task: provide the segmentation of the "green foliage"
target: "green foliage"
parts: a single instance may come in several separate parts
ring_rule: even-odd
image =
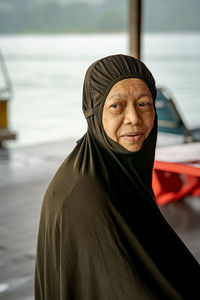
[[[200,31],[200,0],[165,0],[167,1],[159,0],[143,0],[143,31],[154,31],[158,32],[169,31]]]
[[[106,32],[128,31],[128,8],[129,0],[106,0],[99,2],[92,1],[88,2],[69,1],[62,5],[58,0],[0,0],[0,33],[51,33]],[[199,18],[200,10],[200,0],[169,0],[165,1],[157,0],[143,0],[143,30],[148,31],[200,31],[200,25]]]

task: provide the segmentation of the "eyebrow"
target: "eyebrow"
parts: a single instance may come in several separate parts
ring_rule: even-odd
[[[113,96],[109,97],[109,100],[111,100],[115,98],[126,98],[126,95],[124,94],[117,93],[119,94],[114,94]],[[147,97],[152,98],[152,96],[146,93],[145,93],[141,95],[140,96],[138,99],[138,100],[144,97]]]
[[[152,98],[151,93],[150,95],[146,93],[142,94],[138,99],[138,100],[144,97],[147,97]]]
[[[127,97],[123,94],[117,93],[119,94],[115,94],[112,96],[108,98],[110,99],[117,98],[121,98],[125,97],[123,98]]]

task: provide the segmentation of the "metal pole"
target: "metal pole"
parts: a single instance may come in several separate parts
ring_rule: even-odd
[[[142,0],[129,0],[129,27],[130,47],[130,55],[140,59],[141,41],[141,16],[142,4]]]

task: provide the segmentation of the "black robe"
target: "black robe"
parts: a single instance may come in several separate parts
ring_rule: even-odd
[[[154,101],[156,96],[155,82],[153,76],[143,63],[131,57],[123,55],[114,55],[95,62],[87,71],[84,84],[83,95],[83,110],[88,122],[88,131],[60,167],[50,184],[44,197],[39,228],[35,275],[35,300],[42,300],[72,299],[79,300],[105,300],[186,299],[191,300],[200,298],[200,267],[195,259],[163,217],[156,204],[151,184],[157,132],[157,118],[155,118],[154,126],[150,134],[139,151],[134,153],[126,150],[107,136],[102,125],[102,112],[105,99],[111,88],[115,83],[125,78],[140,78],[149,86]]]

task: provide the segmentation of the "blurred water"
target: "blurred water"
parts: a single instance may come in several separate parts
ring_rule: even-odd
[[[4,54],[14,88],[14,98],[9,107],[10,111],[9,118],[10,127],[18,133],[18,140],[14,142],[8,142],[9,147],[33,144],[70,138],[78,138],[86,131],[86,123],[82,114],[81,105],[83,79],[88,66],[95,60],[107,55],[119,53],[128,54],[128,34],[85,34],[83,35],[58,35],[36,36],[32,35],[26,36],[0,36],[0,46]],[[200,109],[200,78],[199,74],[200,64],[200,34],[194,33],[154,34],[144,34],[142,42],[142,59],[147,65],[155,76],[158,85],[170,88],[178,106],[188,126],[200,125],[199,113]]]

